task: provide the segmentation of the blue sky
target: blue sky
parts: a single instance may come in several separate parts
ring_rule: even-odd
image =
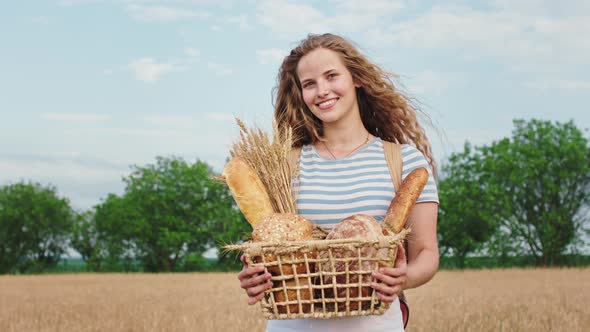
[[[399,75],[399,81],[410,94],[420,100],[441,134],[429,129],[435,154],[439,163],[468,141],[480,146],[511,134],[513,118],[535,118],[563,121],[573,120],[581,128],[590,128],[590,2],[586,1],[443,1],[310,1],[70,0],[8,1],[0,6],[0,185],[27,179],[53,185],[79,209],[89,208],[111,193],[123,193],[122,177],[131,171],[130,165],[153,163],[156,156],[179,156],[191,161],[201,159],[221,171],[231,143],[238,133],[232,117],[236,116],[268,128],[272,114],[272,90],[281,58],[308,33],[334,32],[353,40],[374,62]]]

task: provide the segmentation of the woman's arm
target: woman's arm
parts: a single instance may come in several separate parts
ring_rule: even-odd
[[[405,289],[417,287],[432,279],[438,268],[439,260],[439,253],[438,249],[436,228],[438,212],[438,204],[434,202],[416,203],[408,218],[407,223],[411,228],[411,231],[407,238],[408,248],[407,254],[401,245],[399,246],[394,268],[381,268],[379,272],[375,272],[371,275],[383,283],[372,283],[372,287],[377,290],[379,299],[386,302],[393,302],[398,295]],[[408,262],[406,265],[406,254],[408,257]]]
[[[407,239],[407,249],[408,264],[407,279],[403,289],[414,288],[424,284],[432,279],[438,269],[439,263],[439,254],[436,231],[438,212],[438,204],[434,202],[417,203],[408,217],[407,223],[411,229]]]

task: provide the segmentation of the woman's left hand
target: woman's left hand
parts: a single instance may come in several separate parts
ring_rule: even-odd
[[[398,244],[397,253],[394,267],[383,267],[379,269],[379,272],[373,272],[371,276],[382,283],[374,282],[371,283],[371,287],[377,291],[377,296],[382,302],[392,303],[405,287],[407,280],[407,265],[405,251],[402,244]]]

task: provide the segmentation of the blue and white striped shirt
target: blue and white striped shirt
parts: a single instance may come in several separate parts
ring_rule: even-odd
[[[346,157],[335,160],[324,157],[318,153],[314,146],[308,144],[302,148],[299,160],[299,178],[295,185],[297,196],[298,213],[326,229],[330,229],[337,223],[348,216],[359,213],[367,214],[379,221],[383,220],[386,212],[395,194],[394,188],[384,154],[383,140],[376,138],[365,147]],[[438,193],[431,169],[422,153],[411,145],[402,144],[402,181],[414,168],[425,167],[429,173],[429,179],[417,202],[438,202]]]

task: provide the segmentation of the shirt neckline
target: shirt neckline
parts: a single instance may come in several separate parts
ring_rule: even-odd
[[[382,141],[380,137],[375,137],[364,146],[363,147],[344,157],[335,159],[327,157],[319,153],[314,145],[312,144],[309,145],[313,154],[319,158],[325,161],[337,162],[350,159],[359,153],[365,150],[369,147],[377,142],[378,142]]]

